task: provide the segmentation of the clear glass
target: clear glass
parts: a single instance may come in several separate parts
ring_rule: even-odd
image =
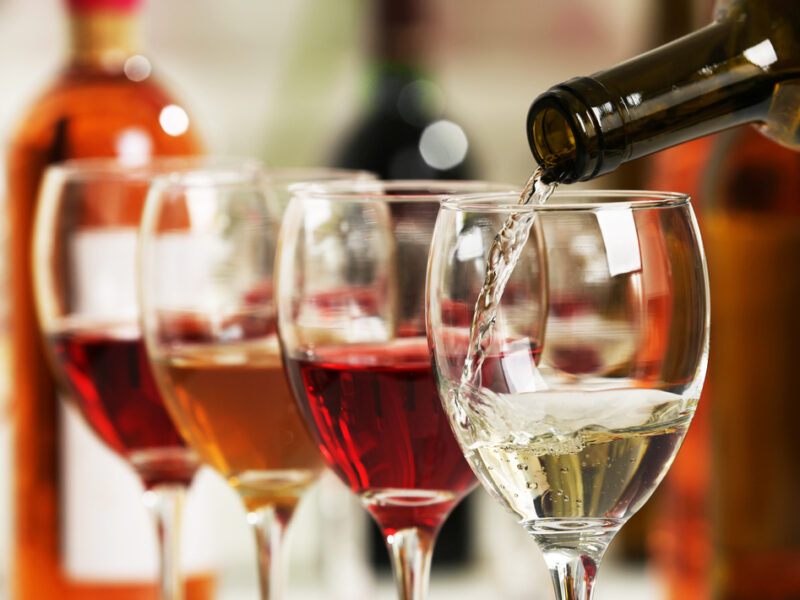
[[[181,433],[202,460],[218,471],[241,497],[256,538],[261,598],[275,600],[283,597],[285,531],[304,492],[316,481],[324,464],[303,423],[284,377],[276,333],[276,316],[273,300],[273,267],[282,200],[294,178],[266,169],[255,174],[204,170],[168,176],[155,181],[149,193],[140,234],[140,294],[146,347],[156,382]],[[327,178],[372,179],[369,174],[357,171],[304,170],[295,174],[313,179]]]
[[[306,422],[328,465],[360,500],[380,527],[390,552],[399,598],[420,600],[426,596],[431,555],[435,539],[449,513],[477,483],[456,443],[438,399],[425,336],[424,311],[424,286],[428,249],[440,200],[448,194],[509,190],[511,186],[474,182],[399,181],[295,186],[283,223],[276,267],[279,333],[287,375]]]
[[[89,159],[70,161],[49,168],[44,176],[34,231],[33,272],[39,321],[52,366],[67,396],[99,438],[133,467],[145,487],[144,500],[156,523],[159,543],[161,598],[173,600],[184,597],[179,570],[179,548],[181,509],[185,494],[199,465],[196,455],[185,444],[168,415],[148,367],[138,321],[139,314],[136,290],[136,255],[138,227],[148,187],[156,175],[203,166],[233,172],[255,172],[259,165],[248,159],[166,158],[131,168],[111,159]]]
[[[441,399],[461,449],[483,485],[533,537],[543,553],[559,599],[590,599],[599,563],[608,544],[626,520],[644,504],[669,468],[691,421],[704,379],[708,353],[708,288],[705,261],[696,221],[688,197],[670,193],[609,191],[556,191],[543,206],[518,206],[518,194],[489,195],[479,198],[451,198],[444,202],[436,224],[430,256],[427,290],[427,329]],[[487,277],[487,259],[505,223],[529,223],[530,234],[499,301],[479,358],[469,357],[470,370],[465,368],[477,299]]]

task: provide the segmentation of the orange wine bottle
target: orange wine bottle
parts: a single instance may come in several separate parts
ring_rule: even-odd
[[[795,302],[800,289],[800,154],[783,147],[750,128],[741,128],[671,149],[658,156],[655,185],[693,192],[708,260],[712,323],[708,379],[698,411],[684,445],[664,483],[669,499],[650,544],[672,600],[793,600],[800,597],[800,517],[793,507],[800,492],[800,444],[794,428],[799,416],[793,371],[800,358],[800,318]]]
[[[721,135],[707,165],[702,230],[707,252],[711,288],[712,326],[709,377],[713,399],[711,406],[712,445],[710,509],[713,597],[722,600],[787,600],[800,598],[800,515],[795,506],[800,493],[800,442],[795,425],[800,418],[794,370],[800,360],[800,313],[797,309],[800,277],[800,154],[781,146],[748,128]]]
[[[82,569],[71,568],[67,549],[76,547],[68,538],[83,540],[102,538],[102,521],[90,519],[70,524],[73,513],[66,505],[71,479],[64,475],[70,464],[92,475],[97,468],[98,442],[88,454],[84,444],[67,444],[76,421],[67,424],[47,362],[35,318],[30,265],[31,237],[38,190],[43,171],[50,163],[77,157],[114,156],[131,163],[146,161],[150,155],[191,154],[201,151],[199,139],[185,110],[155,81],[149,60],[141,53],[138,35],[141,0],[66,0],[69,17],[69,55],[61,71],[27,111],[10,143],[7,168],[9,234],[11,386],[10,396],[15,424],[13,476],[14,531],[12,545],[12,597],[21,600],[42,600],[71,598],[156,599],[156,581],[126,580],[112,573],[87,573],[86,559],[77,560]],[[213,578],[204,576],[190,580],[190,598],[210,598]],[[109,556],[122,552],[127,540],[109,540]]]

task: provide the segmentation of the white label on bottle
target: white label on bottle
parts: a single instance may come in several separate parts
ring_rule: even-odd
[[[143,488],[132,469],[97,439],[74,408],[62,402],[62,473],[63,556],[68,576],[77,580],[112,581],[154,581],[157,574],[157,552],[155,526],[142,501]],[[184,573],[213,573],[219,563],[214,551],[214,532],[212,527],[216,490],[222,483],[212,478],[202,478],[191,490],[185,506],[181,550]]]
[[[131,469],[101,443],[87,427],[72,407],[63,407],[61,420],[63,437],[62,472],[64,482],[63,517],[65,530],[63,551],[68,575],[79,580],[122,579],[130,581],[155,579],[157,571],[157,557],[154,527],[142,502],[142,486]]]

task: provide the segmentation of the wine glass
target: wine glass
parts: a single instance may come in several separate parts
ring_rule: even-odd
[[[169,410],[183,436],[200,457],[224,477],[241,498],[256,537],[261,598],[279,599],[283,596],[283,537],[302,495],[319,476],[324,464],[300,417],[284,377],[277,338],[272,275],[282,200],[290,183],[306,179],[367,179],[373,176],[359,171],[311,169],[244,174],[203,171],[168,176],[153,183],[145,208],[140,235],[140,292],[143,328],[150,363]]]
[[[185,494],[200,464],[194,452],[186,447],[166,411],[148,365],[138,323],[135,268],[138,226],[147,190],[155,175],[205,165],[232,172],[249,172],[258,169],[256,162],[245,159],[163,158],[138,167],[126,166],[112,159],[80,159],[53,166],[45,173],[35,223],[33,265],[38,318],[54,371],[74,405],[97,436],[133,467],[145,487],[144,502],[154,517],[157,527],[160,564],[160,591],[163,599],[178,599],[184,597],[179,568],[180,516]]]
[[[327,464],[361,501],[380,527],[389,549],[400,599],[423,599],[427,590],[431,554],[438,531],[450,512],[477,483],[453,437],[437,396],[425,334],[423,295],[428,248],[440,201],[446,194],[506,190],[510,187],[476,182],[399,181],[297,186],[284,217],[276,264],[279,334],[286,371],[297,401]]]
[[[666,473],[687,430],[699,398],[707,364],[709,312],[705,261],[697,226],[688,197],[673,193],[557,191],[546,204],[520,206],[515,193],[445,200],[436,224],[429,265],[427,326],[441,398],[457,440],[484,488],[519,520],[541,549],[560,599],[591,599],[595,575],[606,547],[628,518],[644,504]],[[499,278],[487,277],[487,259],[514,238],[509,231],[532,221],[519,215],[532,216],[533,227],[499,301],[475,303],[486,280],[490,289]],[[488,325],[482,344],[469,344],[473,323]]]

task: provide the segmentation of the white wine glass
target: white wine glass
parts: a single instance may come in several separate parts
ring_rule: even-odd
[[[305,180],[372,179],[370,174],[358,171],[320,169],[264,170],[256,174],[203,171],[171,175],[156,181],[149,192],[140,233],[139,284],[143,326],[148,356],[159,388],[180,432],[202,460],[222,475],[241,498],[256,539],[261,598],[279,600],[283,597],[285,534],[298,503],[323,470],[322,459],[301,418],[284,377],[276,332],[276,311],[273,301],[273,264],[282,208],[289,185]]]
[[[614,535],[648,499],[669,468],[691,421],[702,387],[707,363],[709,313],[706,266],[698,229],[688,197],[673,193],[556,191],[545,204],[520,206],[516,193],[445,199],[437,221],[430,256],[427,289],[427,329],[441,398],[462,451],[486,490],[516,517],[540,547],[552,576],[558,599],[590,599],[601,558]],[[502,295],[496,302],[475,303],[486,282],[496,282],[495,273],[487,279],[487,259],[501,251],[509,255],[509,228],[534,223]],[[470,344],[473,322],[487,327],[487,334],[479,346]]]

